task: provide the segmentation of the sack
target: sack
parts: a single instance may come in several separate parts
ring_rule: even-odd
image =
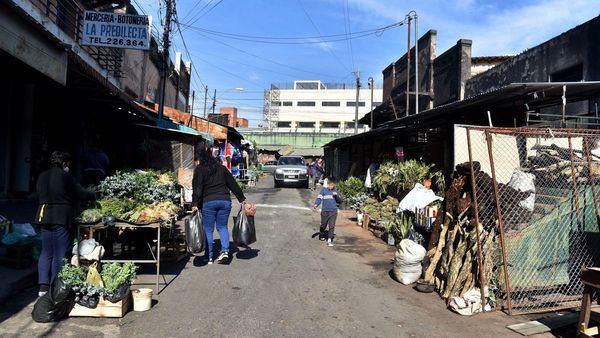
[[[254,216],[247,216],[244,209],[244,204],[243,204],[234,220],[234,226],[232,231],[232,235],[233,241],[236,245],[241,246],[248,246],[256,242],[256,233],[254,221]]]
[[[519,170],[515,170],[512,175],[508,185],[512,188],[521,192],[530,192],[531,194],[525,199],[519,201],[519,205],[524,208],[530,211],[534,211],[535,203],[535,175],[530,173],[526,173]]]
[[[86,281],[89,284],[98,288],[103,288],[104,286],[101,276],[98,271],[97,268],[97,262],[94,262],[89,266]]]
[[[422,267],[421,262],[424,258],[426,254],[426,249],[422,246],[413,241],[408,239],[405,239],[400,242],[399,247],[395,255],[395,259],[393,271],[394,277],[401,283],[406,285],[415,283],[420,277],[422,273]]]
[[[57,277],[48,292],[37,300],[32,311],[32,319],[39,323],[45,323],[58,321],[66,316],[72,309],[75,303],[75,294],[70,285],[66,284],[60,277]]]
[[[116,303],[128,297],[130,293],[130,285],[128,284],[123,284],[115,293],[111,294],[105,294],[103,299],[107,300],[112,303]]]
[[[190,218],[185,221],[185,235],[186,239],[187,251],[191,254],[198,254],[204,251],[205,235],[204,226],[203,228],[201,217],[199,212],[197,212]]]
[[[100,295],[99,294],[95,294],[95,295],[84,297],[81,298],[76,301],[77,304],[83,306],[87,308],[94,309],[97,307],[100,299]]]

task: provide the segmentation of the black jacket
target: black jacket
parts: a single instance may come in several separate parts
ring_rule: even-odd
[[[77,202],[81,200],[95,200],[95,194],[81,187],[70,174],[59,168],[52,168],[40,174],[37,184],[37,189],[39,200],[39,205],[35,220],[35,224],[48,225],[54,225],[71,226],[75,215],[75,210]]]
[[[225,166],[219,165],[215,173],[211,175],[207,175],[205,168],[198,166],[195,169],[193,179],[193,191],[192,206],[201,207],[203,203],[213,200],[231,200],[230,191],[234,193],[239,202],[243,202],[245,199],[243,192],[232,175]]]

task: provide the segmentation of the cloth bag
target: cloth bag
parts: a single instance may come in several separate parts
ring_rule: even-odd
[[[202,222],[201,214],[197,212],[190,218],[185,221],[185,235],[186,239],[187,251],[191,254],[198,254],[205,250],[204,249],[206,239],[205,232]]]
[[[234,220],[234,226],[232,232],[232,237],[235,244],[239,246],[248,246],[256,242],[256,231],[253,216],[247,216],[245,210],[245,203],[243,203],[240,208],[238,213]]]
[[[424,247],[413,241],[408,239],[405,239],[400,242],[399,247],[395,255],[395,260],[393,270],[394,277],[401,283],[407,285],[415,283],[420,277],[422,273],[422,267],[421,262],[426,254],[426,250]]]

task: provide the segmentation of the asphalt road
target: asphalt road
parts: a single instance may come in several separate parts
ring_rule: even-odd
[[[251,249],[238,251],[229,265],[204,265],[199,257],[188,261],[161,294],[155,297],[156,302],[151,311],[142,313],[131,312],[122,319],[72,318],[53,324],[38,324],[31,321],[30,313],[32,304],[25,305],[18,313],[0,323],[0,337],[8,336],[147,337],[461,337],[511,336],[505,325],[517,322],[500,313],[479,315],[474,317],[461,317],[446,310],[443,302],[434,294],[423,295],[392,280],[388,275],[394,250],[364,230],[352,225],[338,226],[336,247],[330,248],[312,236],[318,229],[318,214],[308,210],[315,193],[304,189],[273,189],[271,180],[264,180],[248,194],[250,201],[260,204],[256,218],[258,241]],[[25,296],[21,302],[31,302]]]

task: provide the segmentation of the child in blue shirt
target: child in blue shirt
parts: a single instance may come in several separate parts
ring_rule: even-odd
[[[320,192],[314,204],[314,209],[317,209],[322,202],[321,216],[320,235],[319,237],[321,241],[325,240],[325,231],[328,227],[328,232],[327,245],[331,247],[333,244],[334,233],[338,210],[338,205],[343,201],[336,188],[336,179],[333,177],[328,178],[327,187],[324,187]]]

